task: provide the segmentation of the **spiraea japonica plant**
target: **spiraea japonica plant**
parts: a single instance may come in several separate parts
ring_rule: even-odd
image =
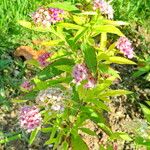
[[[78,150],[82,149],[83,150],[89,149],[87,144],[82,138],[79,131],[98,137],[95,131],[93,131],[89,128],[84,126],[88,119],[109,136],[108,137],[105,147],[117,139],[128,140],[132,140],[126,133],[112,132],[107,121],[106,115],[103,113],[109,111],[107,104],[110,100],[110,96],[117,96],[132,93],[129,91],[122,89],[113,90],[109,87],[114,83],[116,79],[120,79],[119,72],[112,67],[112,64],[117,64],[121,65],[130,64],[134,65],[135,63],[129,59],[134,58],[134,54],[131,41],[121,32],[122,26],[129,25],[122,21],[113,21],[115,11],[113,9],[110,2],[107,2],[103,0],[94,0],[92,1],[88,1],[83,4],[78,4],[75,6],[68,2],[57,2],[38,8],[31,16],[31,21],[20,20],[19,24],[31,30],[48,33],[50,38],[45,41],[41,41],[41,45],[46,46],[50,49],[45,55],[43,54],[36,60],[27,60],[28,65],[34,65],[37,69],[37,75],[24,84],[22,86],[25,95],[21,98],[27,103],[21,108],[19,117],[20,123],[20,129],[24,131],[29,136],[29,143],[32,144],[34,140],[39,134],[37,133],[44,132],[48,139],[42,144],[51,145],[53,149],[58,149],[65,150],[69,149]],[[102,144],[99,143],[102,149]]]

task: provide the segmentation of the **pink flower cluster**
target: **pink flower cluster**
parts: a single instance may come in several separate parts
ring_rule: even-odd
[[[94,0],[94,5],[93,9],[95,10],[99,9],[97,10],[100,10],[101,13],[105,15],[108,15],[108,19],[113,19],[113,15],[114,11],[112,7],[109,3],[110,2],[107,2],[103,0]]]
[[[82,81],[87,80],[87,83],[83,86],[86,88],[91,88],[95,87],[96,82],[94,78],[95,77],[92,77],[88,70],[88,69],[85,64],[79,64],[75,65],[75,66],[73,70],[73,73],[72,74],[74,78],[74,81],[78,86]]]
[[[40,8],[35,12],[32,14],[32,18],[35,24],[37,25],[50,26],[52,24],[54,24],[63,20],[64,16],[64,11],[60,9],[54,8],[42,8],[44,7]]]
[[[32,90],[33,86],[34,85],[30,85],[32,84],[28,81],[24,81],[21,85],[22,88],[28,91]]]
[[[129,58],[133,58],[133,49],[131,41],[127,38],[125,37],[120,37],[117,42],[116,45],[117,48],[123,53],[125,53],[123,54]]]
[[[51,63],[46,60],[50,57],[51,57],[52,54],[48,52],[46,53],[45,53],[39,56],[38,59],[39,62],[42,67],[46,67],[47,66]]]
[[[36,128],[40,126],[42,120],[41,115],[39,112],[39,109],[35,106],[25,106],[21,108],[20,113],[19,119],[21,128],[25,129],[26,130],[28,131],[26,132],[30,132],[32,131]]]

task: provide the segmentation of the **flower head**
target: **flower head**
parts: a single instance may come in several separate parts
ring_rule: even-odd
[[[78,64],[74,66],[73,72],[72,76],[73,75],[75,82],[75,83],[79,84],[78,83],[82,82],[82,81],[87,79],[88,75],[88,71],[86,66],[84,65],[86,64]]]
[[[101,13],[105,15],[108,15],[108,19],[113,19],[113,15],[114,11],[112,7],[109,3],[110,2],[107,2],[103,0],[94,0],[94,4],[93,9],[95,10],[99,9],[97,10],[100,10]]]
[[[50,26],[52,24],[54,24],[63,20],[64,16],[64,11],[60,9],[56,8],[44,8],[42,7],[40,8],[35,12],[32,14],[32,18],[35,24],[37,25]]]
[[[26,132],[30,132],[32,131],[36,128],[40,126],[42,120],[41,115],[39,112],[39,109],[35,106],[25,106],[21,108],[20,113],[19,119],[21,128],[25,129],[26,130],[28,131]]]
[[[95,87],[96,81],[93,76],[92,76],[90,72],[86,66],[85,64],[76,64],[73,70],[73,71],[72,75],[74,79],[74,84],[75,82],[78,86],[82,81],[87,80],[87,83],[83,86],[86,88],[91,88]]]
[[[48,53],[45,53],[39,56],[38,59],[39,62],[42,67],[45,67],[49,65],[50,63],[46,60],[50,57],[51,57],[52,54],[47,52]]]
[[[133,50],[131,41],[127,38],[125,37],[120,37],[117,42],[116,45],[117,48],[123,53],[125,53],[123,54],[129,58],[133,58]]]
[[[28,91],[32,90],[33,86],[34,85],[30,85],[32,84],[28,81],[24,81],[21,85],[22,88]]]
[[[66,96],[63,91],[59,88],[56,88],[52,87],[54,88],[49,88],[45,90],[40,91],[40,92],[36,98],[36,103],[47,107],[48,106],[49,108],[49,104],[51,109],[51,110],[58,111],[63,111],[64,109],[64,99],[67,98],[67,94]]]
[[[62,21],[64,17],[64,11],[60,9],[56,8],[50,8],[47,10],[49,10],[51,17],[51,23],[55,24],[56,23]]]

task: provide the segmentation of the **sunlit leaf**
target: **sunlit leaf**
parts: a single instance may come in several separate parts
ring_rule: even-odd
[[[116,27],[112,25],[96,25],[93,27],[94,33],[92,36],[95,36],[101,33],[109,33],[116,34],[120,36],[124,36],[124,34]]]
[[[89,149],[87,145],[86,144],[79,135],[72,135],[71,138],[71,144],[72,150],[88,150]]]
[[[109,57],[108,61],[113,62],[111,63],[124,64],[134,64],[135,66],[136,63],[128,59],[122,57],[116,56],[112,56],[114,57]]]

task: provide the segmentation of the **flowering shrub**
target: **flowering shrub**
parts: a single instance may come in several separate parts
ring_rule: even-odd
[[[96,133],[89,128],[84,128],[84,124],[88,119],[99,127],[108,137],[105,147],[113,142],[113,140],[119,139],[132,140],[126,133],[114,133],[107,125],[107,120],[104,116],[104,111],[110,111],[107,105],[110,96],[116,96],[124,94],[129,94],[132,92],[121,89],[113,90],[109,87],[115,82],[116,78],[120,78],[118,71],[111,67],[111,63],[122,64],[135,64],[134,62],[124,57],[133,58],[133,50],[130,42],[120,30],[120,26],[128,24],[121,21],[113,21],[113,8],[109,3],[103,0],[95,0],[81,10],[67,2],[61,3],[52,3],[45,7],[39,8],[32,16],[33,21],[29,22],[23,20],[19,21],[20,25],[35,31],[42,32],[49,32],[53,36],[40,44],[46,46],[51,46],[50,51],[46,54],[39,57],[38,61],[40,62],[39,66],[35,65],[32,61],[27,61],[30,65],[34,65],[40,69],[35,77],[31,79],[34,84],[33,90],[22,97],[22,99],[27,101],[32,100],[35,106],[32,107],[28,106],[23,108],[20,119],[21,127],[23,129],[31,131],[35,129],[31,134],[29,142],[31,145],[38,132],[50,133],[50,138],[44,143],[48,145],[52,144],[53,149],[67,149],[72,148],[73,150],[88,149],[88,145],[82,139],[79,131],[98,137]],[[118,36],[118,40],[116,43],[115,39],[109,39],[108,34],[114,34]],[[40,112],[36,111],[38,106]],[[49,54],[53,52],[53,56]],[[107,74],[107,78],[103,76]],[[107,15],[108,19],[104,17]],[[62,15],[66,14],[65,17]]]

